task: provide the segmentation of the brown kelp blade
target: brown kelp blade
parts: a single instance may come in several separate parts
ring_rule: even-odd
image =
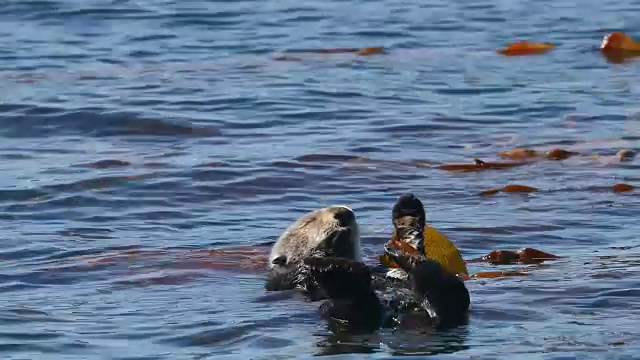
[[[499,192],[520,193],[528,193],[541,191],[537,188],[524,185],[514,184],[504,186],[503,188],[494,188],[482,191],[480,195],[491,195],[495,194]]]
[[[613,184],[612,190],[617,193],[620,192],[627,192],[632,191],[636,188],[634,186],[629,184],[623,183],[619,183],[614,185]]]
[[[367,47],[369,48],[364,48],[357,51],[356,54],[361,56],[365,56],[377,54],[382,54],[387,53],[385,49],[381,47]]]
[[[561,148],[555,148],[545,152],[537,150],[525,148],[518,148],[505,152],[499,153],[498,156],[504,158],[515,160],[534,159],[541,159],[545,158],[551,160],[564,160],[576,155],[579,155],[579,153],[571,151],[566,150]]]
[[[456,274],[468,275],[468,271],[465,262],[461,256],[458,248],[449,240],[447,236],[430,226],[426,226],[424,232],[424,242],[425,254],[428,258],[439,262],[445,269],[451,273]]]
[[[437,169],[448,171],[467,172],[471,172],[478,171],[507,169],[511,168],[530,164],[530,162],[486,162],[482,160],[478,159],[474,159],[474,164],[445,164],[434,167]]]
[[[550,253],[545,252],[532,248],[524,248],[517,251],[520,256],[520,263],[526,264],[530,264],[537,263],[547,260],[552,260],[560,258],[560,257]]]
[[[500,54],[507,56],[513,56],[532,55],[541,54],[546,52],[556,47],[552,44],[539,42],[521,41],[510,44],[504,48],[497,51]]]
[[[549,151],[545,154],[547,159],[552,160],[564,160],[576,155],[579,155],[579,153],[570,151],[564,149],[558,148],[556,148]]]
[[[613,32],[605,36],[602,41],[600,47],[601,52],[606,59],[614,63],[621,63],[628,59],[640,56],[640,43],[632,38],[628,35],[622,32]]]
[[[615,32],[608,34],[604,37],[600,47],[602,51],[620,50],[633,51],[640,51],[640,43],[632,38],[628,35],[622,32]]]
[[[491,272],[482,272],[474,274],[468,277],[471,279],[486,278],[499,278],[506,277],[523,276],[527,276],[531,275],[525,272],[513,271],[493,271]]]
[[[268,264],[268,248],[260,246],[239,246],[222,249],[200,250],[195,250],[187,252],[183,258],[183,261],[198,261],[203,268],[214,269],[226,269],[231,270],[235,269],[242,270],[254,270],[265,269]]]
[[[514,263],[531,264],[536,264],[541,263],[546,260],[553,260],[561,257],[532,248],[523,248],[516,251],[508,250],[495,250],[484,256],[479,259],[474,260],[469,262],[487,262],[496,265],[502,265]]]
[[[539,264],[547,260],[553,260],[561,257],[532,248],[523,248],[516,251],[504,250],[495,250],[479,259],[473,260],[467,262],[488,262],[494,265],[502,265],[515,263],[526,264]],[[474,274],[469,277],[470,279],[485,278],[496,278],[520,276],[527,276],[531,274],[525,270],[521,270],[517,271],[500,271],[482,272]]]
[[[503,152],[498,154],[499,157],[508,159],[517,160],[532,159],[541,156],[540,152],[532,149],[524,148],[517,148],[506,152]]]

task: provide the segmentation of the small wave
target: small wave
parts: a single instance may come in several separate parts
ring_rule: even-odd
[[[0,189],[0,202],[14,202],[27,201],[41,199],[49,195],[49,193],[45,191],[37,189]]]
[[[74,9],[57,2],[50,2],[53,6],[47,9],[41,9],[41,11],[34,11],[30,8],[31,11],[22,7],[15,7],[10,11],[17,15],[29,20],[49,20],[53,19],[58,20],[63,19],[68,20],[82,18],[90,18],[103,20],[112,19],[144,19],[153,18],[158,16],[155,12],[140,8],[129,7],[125,8],[120,8],[115,6],[107,7],[87,7],[78,9]]]
[[[112,287],[116,289],[121,290],[128,288],[137,288],[153,286],[180,286],[194,281],[198,278],[208,275],[204,272],[199,272],[191,271],[189,272],[183,271],[179,273],[169,274],[161,274],[162,270],[156,273],[159,274],[148,276],[135,276],[134,278],[112,281]]]
[[[126,161],[114,159],[106,159],[100,160],[94,162],[78,164],[74,166],[78,167],[82,167],[98,169],[104,169],[113,168],[126,167],[131,165],[131,163]]]
[[[71,192],[89,190],[105,189],[127,184],[133,181],[141,180],[150,177],[150,175],[145,176],[139,175],[141,176],[106,176],[80,180],[68,183],[64,183],[46,186],[45,188],[59,192]],[[82,202],[82,199],[60,199],[63,201],[71,203]]]
[[[64,230],[58,231],[58,234],[64,237],[85,239],[102,240],[111,239],[115,237],[109,234],[113,233],[113,230],[105,228],[93,228],[87,227],[85,228],[69,228]]]
[[[354,155],[336,154],[307,154],[294,158],[295,161],[306,162],[323,162],[321,163],[330,162],[335,162],[337,161],[342,162],[356,160],[360,157]]]
[[[370,146],[365,145],[361,146],[357,146],[350,149],[350,151],[358,153],[380,153],[384,152],[384,148],[377,146]]]
[[[255,325],[245,324],[247,325],[229,326],[220,329],[208,330],[202,330],[195,333],[171,338],[163,339],[163,342],[172,342],[182,346],[197,346],[223,344],[229,345],[243,340],[255,329]]]
[[[328,165],[311,163],[307,163],[295,161],[275,161],[271,163],[272,168],[289,169],[326,169],[331,168],[334,166]]]
[[[191,137],[215,137],[223,135],[219,128],[206,125],[197,125],[184,121],[178,122],[161,119],[148,118],[134,113],[107,111],[94,108],[75,109],[71,110],[66,109],[36,106],[25,108],[20,108],[13,105],[2,105],[0,109],[0,134],[9,137],[19,138],[42,137],[60,135],[81,135],[101,137],[118,136],[168,136]]]
[[[427,133],[431,134],[435,131],[456,130],[463,131],[467,131],[469,127],[467,124],[456,125],[450,124],[438,124],[431,122],[430,123],[420,124],[394,125],[382,126],[370,129],[368,131],[376,133],[382,132],[392,134],[404,134],[421,135]]]

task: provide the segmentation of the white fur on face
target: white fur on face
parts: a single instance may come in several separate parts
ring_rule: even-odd
[[[269,258],[269,268],[274,267],[273,260],[279,256],[284,255],[288,258],[303,258],[313,249],[319,246],[336,227],[340,226],[338,220],[334,218],[335,208],[342,208],[354,213],[349,207],[342,205],[336,205],[311,211],[303,216],[288,227],[280,236],[272,248]],[[352,223],[347,225],[352,231],[352,239],[354,244],[356,260],[361,261],[361,255],[359,231],[358,223],[355,219]]]

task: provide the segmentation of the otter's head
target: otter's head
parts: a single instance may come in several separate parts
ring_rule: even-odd
[[[278,265],[283,266],[290,263],[300,261],[311,256],[326,256],[339,257],[354,260],[361,260],[359,230],[354,211],[347,206],[332,206],[313,211],[306,214],[286,229],[273,246],[269,259],[269,268]]]
[[[392,220],[394,227],[394,235],[398,240],[409,244],[420,251],[420,253],[424,253],[424,230],[426,223],[426,217],[424,207],[421,201],[411,193],[400,195],[393,208],[392,213]]]

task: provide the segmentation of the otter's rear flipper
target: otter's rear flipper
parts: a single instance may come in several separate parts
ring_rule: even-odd
[[[384,312],[383,307],[373,288],[371,271],[366,265],[360,262],[339,258],[327,257],[323,258],[313,257],[304,260],[304,264],[307,268],[308,274],[307,279],[320,288],[330,301],[321,306],[321,313],[336,320],[348,322],[351,327],[373,329],[378,328],[381,324]]]
[[[446,271],[438,262],[428,259],[423,254],[409,254],[397,248],[386,245],[385,253],[404,270],[409,273],[413,286],[414,295],[438,326],[454,325],[464,320],[470,305],[469,293],[463,281],[453,274]]]

